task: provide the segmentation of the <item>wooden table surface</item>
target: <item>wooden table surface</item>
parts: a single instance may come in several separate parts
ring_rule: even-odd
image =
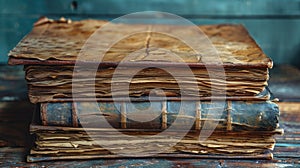
[[[154,158],[144,159],[101,159],[91,160],[69,161],[42,162],[34,163],[26,163],[25,159],[32,142],[31,138],[28,131],[34,108],[34,105],[29,103],[26,97],[26,83],[23,79],[23,75],[19,68],[8,70],[7,66],[0,66],[0,150],[0,167],[99,167],[103,166],[116,167],[209,167],[292,167],[300,167],[300,102],[278,102],[281,111],[280,122],[280,126],[285,130],[285,134],[282,136],[276,136],[276,145],[273,152],[274,156],[274,160],[256,160],[206,159],[158,159]]]

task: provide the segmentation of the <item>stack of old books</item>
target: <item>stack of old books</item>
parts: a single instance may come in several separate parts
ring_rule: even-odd
[[[275,142],[273,135],[282,132],[278,127],[279,112],[278,107],[271,99],[267,87],[268,69],[272,67],[272,61],[261,50],[242,25],[216,25],[198,26],[207,37],[196,39],[197,35],[186,26],[181,25],[150,25],[109,23],[105,21],[91,20],[73,21],[62,19],[58,21],[42,18],[34,26],[33,30],[9,53],[11,65],[23,64],[28,84],[28,94],[31,102],[37,104],[36,117],[30,127],[30,132],[35,135],[35,143],[27,157],[30,162],[46,160],[108,158],[137,157],[164,157],[229,158],[271,158]],[[166,33],[183,34],[185,38],[192,39],[188,43]],[[108,28],[101,28],[109,24]],[[210,42],[211,48],[205,40]]]

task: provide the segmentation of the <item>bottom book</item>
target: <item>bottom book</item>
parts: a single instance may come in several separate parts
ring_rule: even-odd
[[[58,160],[96,159],[103,158],[142,158],[146,157],[185,158],[209,158],[232,159],[273,159],[272,151],[275,145],[275,140],[272,135],[284,133],[282,129],[277,129],[273,131],[208,131],[194,130],[187,132],[179,130],[130,129],[93,128],[78,128],[72,127],[44,126],[33,123],[30,127],[30,132],[35,135],[35,142],[27,158],[27,162],[32,162]]]

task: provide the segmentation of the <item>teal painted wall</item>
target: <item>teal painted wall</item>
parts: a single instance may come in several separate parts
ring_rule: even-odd
[[[300,67],[300,0],[192,0],[188,1],[182,0],[151,0],[147,1],[137,0],[76,0],[77,5],[72,4],[73,0],[0,0],[0,63],[7,63],[7,52],[14,47],[20,39],[30,31],[33,23],[41,16],[47,16],[51,18],[59,18],[62,16],[75,20],[89,18],[110,20],[128,13],[149,10],[168,12],[180,15],[190,20],[196,24],[236,23],[244,24],[255,39],[266,53],[274,60],[275,64],[292,64]]]

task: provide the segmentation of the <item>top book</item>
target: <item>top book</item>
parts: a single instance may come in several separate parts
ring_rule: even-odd
[[[99,98],[123,97],[127,95],[134,97],[147,96],[153,94],[158,96],[175,97],[183,96],[200,98],[204,100],[225,98],[231,100],[262,100],[269,99],[269,95],[263,94],[269,78],[268,69],[272,67],[272,60],[264,54],[242,25],[234,25],[230,24],[194,26],[190,25],[154,24],[134,24],[114,23],[106,21],[94,20],[71,21],[66,19],[54,21],[47,18],[43,18],[35,23],[33,30],[9,53],[9,63],[13,65],[20,64],[25,64],[26,77],[28,84],[30,101],[34,103],[41,102],[65,101],[75,97],[79,100],[85,100],[95,97]],[[160,91],[164,91],[163,95]]]
[[[199,36],[199,32],[196,32],[189,28],[194,26],[176,25],[152,25],[112,23],[100,20],[92,20],[72,21],[63,19],[55,21],[47,18],[43,18],[34,24],[33,30],[24,38],[18,44],[9,54],[10,58],[8,63],[14,65],[18,64],[61,65],[73,65],[78,61],[92,63],[99,63],[101,60],[102,65],[117,66],[120,61],[125,62],[131,65],[140,64],[153,64],[174,65],[183,63],[193,67],[202,67],[210,65],[214,65],[228,67],[241,67],[272,68],[272,60],[266,56],[242,25],[223,24],[219,25],[209,25],[197,26],[207,37]],[[89,39],[89,41],[94,40],[93,46],[89,45],[88,52],[83,53],[83,49]],[[128,59],[128,55],[135,51],[140,51]],[[99,61],[99,52],[104,53],[104,57]],[[211,55],[218,55],[220,61],[219,62]],[[184,36],[189,38],[187,43],[185,39],[177,39]],[[108,23],[110,23],[110,27],[101,29]],[[100,39],[90,38],[98,34]],[[173,57],[171,53],[175,53],[178,57]],[[112,42],[112,39],[119,39],[119,41]],[[79,58],[78,57],[82,52],[84,56]],[[114,44],[109,47],[105,44]],[[179,36],[174,38],[174,34]]]

